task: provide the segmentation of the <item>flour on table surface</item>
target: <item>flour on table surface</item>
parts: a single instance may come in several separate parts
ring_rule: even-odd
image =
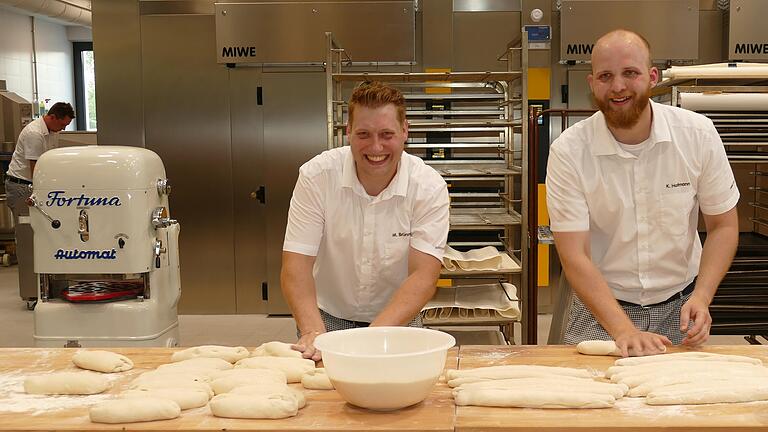
[[[99,402],[114,398],[113,394],[99,394],[83,396],[52,396],[28,394],[24,391],[24,379],[32,374],[13,372],[11,373],[0,373],[0,414],[5,413],[29,412],[33,415],[40,415],[48,412],[76,408],[86,408]],[[106,376],[108,380],[112,381],[119,378],[118,376]],[[33,375],[45,373],[41,371]]]

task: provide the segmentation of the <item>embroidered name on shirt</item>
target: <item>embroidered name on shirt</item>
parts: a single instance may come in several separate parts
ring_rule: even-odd
[[[681,187],[690,186],[691,183],[689,182],[682,182],[678,183],[666,184],[666,188],[668,188],[668,189]]]
[[[396,233],[392,233],[392,237],[411,237],[413,233],[409,232],[398,232]]]

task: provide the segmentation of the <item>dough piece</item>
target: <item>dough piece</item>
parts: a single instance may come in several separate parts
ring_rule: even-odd
[[[313,360],[296,358],[280,357],[251,357],[239,361],[235,364],[235,368],[246,368],[279,370],[285,373],[288,383],[299,383],[303,374],[315,368],[315,364]]]
[[[217,358],[225,360],[230,363],[234,363],[249,356],[250,354],[246,348],[242,347],[235,347],[212,345],[204,345],[186,349],[174,353],[171,358],[171,362],[177,362],[201,357],[206,358]]]
[[[686,360],[687,361],[721,361],[745,363],[750,363],[756,365],[762,365],[762,361],[756,358],[734,355],[728,355],[700,352],[683,352],[679,353],[663,354],[649,356],[624,358],[616,360],[614,365],[621,366],[629,366],[650,363],[676,361]]]
[[[207,383],[211,383],[212,379],[211,375],[207,373],[168,369],[170,370],[157,370],[145,372],[132,381],[133,383],[137,383],[149,381],[164,380],[184,380],[189,381],[189,380]]]
[[[228,361],[218,358],[198,357],[173,363],[165,364],[158,366],[157,370],[176,369],[204,369],[225,370],[232,369],[234,366]]]
[[[248,372],[254,371],[265,372],[261,374],[253,374],[233,375],[214,380],[211,385],[216,395],[229,392],[233,389],[241,386],[264,383],[272,383],[286,385],[284,373],[283,375],[282,372],[265,369],[253,369]],[[274,372],[278,373],[281,375],[271,374]]]
[[[25,393],[32,394],[67,395],[86,395],[102,393],[109,388],[109,382],[105,376],[91,372],[59,372],[27,377],[24,382]]]
[[[306,404],[306,398],[303,391],[292,388],[285,384],[269,383],[262,383],[260,384],[249,385],[233,388],[228,394],[262,395],[265,396],[273,394],[287,394],[296,399],[299,409],[304,408]]]
[[[496,380],[484,381],[465,384],[454,389],[454,394],[459,391],[493,388],[491,389],[516,390],[518,391],[531,389],[540,390],[548,390],[558,392],[582,392],[608,394],[612,395],[615,399],[619,399],[628,393],[629,389],[626,385],[601,382],[587,379],[562,380],[561,378],[556,377],[554,378],[529,378]]]
[[[209,397],[213,397],[214,393],[210,385],[206,383],[197,381],[180,379],[158,379],[154,380],[148,380],[136,383],[132,383],[130,387],[131,389],[142,390],[165,389],[169,388],[182,389],[198,389],[204,391],[209,394]]]
[[[133,390],[129,390],[120,394],[121,398],[129,399],[146,398],[167,399],[172,400],[177,403],[182,410],[190,409],[205,406],[210,399],[209,393],[202,389],[180,388],[159,388],[157,389]]]
[[[593,374],[589,371],[585,369],[531,365],[504,365],[462,370],[450,370],[446,371],[446,378],[449,380],[465,377],[471,377],[493,379],[518,378],[529,376],[535,376],[542,373],[550,375],[557,375],[587,378],[592,378]]]
[[[301,383],[304,388],[318,390],[333,390],[334,387],[327,375],[324,368],[316,368],[307,372],[301,377]]]
[[[725,380],[706,384],[698,383],[690,383],[668,387],[653,391],[648,394],[645,400],[647,405],[707,404],[714,403],[731,403],[761,401],[768,400],[768,380],[747,381]]]
[[[614,406],[615,398],[609,394],[578,392],[561,392],[545,390],[507,389],[474,389],[459,391],[454,397],[456,405],[463,406],[469,405],[480,406],[538,408],[608,408]]]
[[[708,370],[724,368],[733,369],[753,370],[758,369],[764,370],[764,367],[748,363],[712,361],[690,361],[685,360],[681,361],[675,361],[643,364],[632,366],[613,366],[608,368],[604,374],[606,378],[612,379],[618,375],[624,376],[642,374],[650,372],[658,372],[664,370],[682,370],[686,371],[699,370]]]
[[[268,369],[237,368],[237,369],[222,371],[218,371],[212,374],[213,381],[226,378],[235,377],[242,377],[246,378],[251,377],[269,377],[268,380],[285,384],[288,382],[284,372],[278,370]]]
[[[591,340],[580,342],[576,347],[578,352],[582,354],[589,355],[612,356],[621,356],[621,350],[618,349],[614,341]]]
[[[82,350],[75,353],[72,358],[73,363],[80,368],[90,370],[107,373],[120,372],[129,370],[133,368],[133,362],[127,357],[123,355],[108,351],[97,350],[93,351]]]
[[[264,343],[252,351],[251,356],[255,357],[264,356],[290,357],[299,358],[303,358],[301,352],[291,349],[291,344],[275,341]]]
[[[230,418],[261,419],[280,419],[295,416],[298,411],[298,405],[296,399],[291,396],[274,394],[267,396],[247,394],[221,394],[213,398],[210,402],[210,409],[214,416]]]
[[[634,397],[641,397],[646,396],[652,391],[679,384],[692,383],[707,383],[732,379],[747,378],[768,378],[768,372],[756,373],[749,371],[739,371],[735,370],[724,373],[719,370],[711,370],[707,371],[698,371],[686,373],[664,374],[646,380],[630,390],[629,396]]]
[[[90,408],[89,414],[92,422],[99,423],[126,423],[162,420],[177,418],[180,414],[181,410],[178,404],[170,399],[142,398],[138,399],[121,399],[104,401]]]
[[[763,367],[745,363],[721,362],[707,362],[695,361],[693,362],[667,362],[660,364],[654,364],[655,367],[642,367],[652,365],[646,365],[630,367],[617,373],[612,373],[609,379],[613,382],[622,382],[632,387],[650,378],[657,377],[664,374],[671,375],[699,371],[709,371],[716,370],[722,373],[733,371],[753,371],[757,373],[766,370]]]

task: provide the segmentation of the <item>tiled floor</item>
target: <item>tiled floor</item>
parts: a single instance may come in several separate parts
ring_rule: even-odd
[[[180,341],[183,346],[191,346],[207,344],[255,346],[267,341],[278,340],[288,342],[295,342],[295,324],[293,318],[277,317],[268,317],[264,315],[180,315],[179,319],[180,325]],[[28,310],[25,303],[18,297],[18,283],[16,266],[0,268],[0,328],[5,329],[0,334],[0,347],[33,347],[33,312]],[[551,319],[551,315],[538,315],[538,344],[546,344]],[[485,343],[492,343],[487,332],[458,337],[460,344]],[[709,344],[747,344],[742,336],[711,336]],[[494,328],[484,328],[490,331]]]

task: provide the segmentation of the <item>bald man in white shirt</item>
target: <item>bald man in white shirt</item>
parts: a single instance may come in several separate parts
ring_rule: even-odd
[[[405,115],[405,99],[398,89],[379,83],[364,83],[355,90],[350,99],[347,132],[350,145],[324,152],[302,166],[291,201],[282,256],[281,288],[296,320],[299,339],[293,348],[302,352],[305,358],[320,359],[321,355],[312,345],[316,336],[327,331],[366,326],[421,326],[419,311],[434,295],[449,227],[449,201],[446,183],[438,173],[419,158],[403,151],[409,131]]]
[[[596,41],[592,54],[592,72],[587,79],[600,112],[566,130],[552,145],[547,168],[547,203],[556,244],[565,275],[575,294],[564,340],[572,344],[591,339],[613,339],[624,356],[658,354],[671,344],[699,345],[707,340],[712,322],[708,307],[734,256],[738,240],[738,221],[736,209],[739,193],[720,138],[710,119],[690,111],[649,101],[651,89],[659,80],[659,71],[651,65],[650,49],[646,40],[636,33],[617,29]],[[697,231],[699,209],[701,209],[708,234],[703,249]]]

